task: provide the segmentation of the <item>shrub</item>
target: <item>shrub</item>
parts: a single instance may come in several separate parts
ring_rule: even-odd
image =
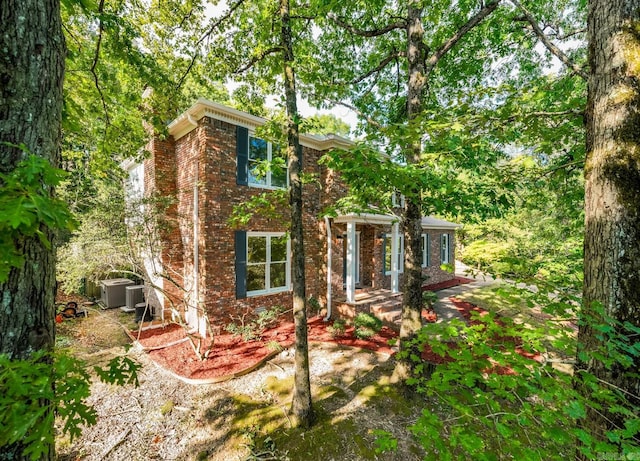
[[[346,325],[345,321],[340,319],[335,319],[337,320],[334,320],[333,324],[327,327],[327,331],[330,333],[333,338],[335,338],[345,335]]]
[[[382,327],[382,321],[373,315],[369,313],[360,312],[355,318],[354,321],[355,330],[354,333],[358,339],[367,339],[375,335]]]
[[[239,320],[239,324],[234,322],[229,324],[225,327],[226,331],[236,336],[241,336],[244,341],[250,341],[260,339],[265,330],[273,327],[277,325],[279,316],[286,311],[284,307],[278,305],[271,308],[266,308],[258,313],[258,314],[254,319],[247,323],[245,323],[245,316],[242,316]]]
[[[423,306],[426,308],[430,308],[434,305],[438,298],[436,293],[432,291],[424,291],[422,294]]]

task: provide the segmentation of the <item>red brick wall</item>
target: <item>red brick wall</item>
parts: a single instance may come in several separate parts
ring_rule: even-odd
[[[183,297],[179,287],[183,285],[183,256],[184,252],[182,244],[179,222],[177,218],[178,203],[175,199],[176,195],[176,164],[174,156],[175,146],[172,138],[162,140],[156,137],[147,144],[147,150],[154,154],[144,162],[144,188],[146,198],[164,209],[163,218],[158,230],[162,245],[160,252],[160,257],[163,267],[164,276],[162,288],[166,295],[165,309],[172,303],[179,303]],[[174,284],[168,279],[174,280]],[[154,252],[158,250],[154,248]]]
[[[198,187],[198,208],[197,212],[199,293],[212,325],[219,327],[259,308],[281,305],[291,309],[292,299],[290,292],[236,299],[234,230],[228,222],[234,208],[252,196],[265,192],[262,188],[236,185],[236,125],[204,116],[198,123],[198,127],[176,141],[152,141],[148,147],[154,156],[145,163],[145,190],[151,190],[154,183],[160,195],[175,197],[176,201],[167,211],[168,218],[176,224],[165,237],[167,241],[162,253],[162,260],[168,272],[179,276],[175,277],[188,292],[193,289],[194,257],[194,186]],[[346,193],[346,188],[335,173],[317,162],[324,153],[303,147],[303,172],[315,175],[316,181],[304,185],[303,194],[306,294],[317,299],[324,305],[326,300],[327,246],[325,222],[320,215],[324,209]],[[357,225],[357,230],[361,232],[361,285],[377,288],[390,286],[390,276],[382,275],[382,233],[391,231],[383,226]],[[332,284],[334,298],[343,294],[343,240],[337,237],[346,231],[345,225],[332,224]],[[248,224],[239,230],[251,231],[286,232],[290,209],[284,205],[277,220],[255,214]],[[432,267],[424,271],[431,275],[430,284],[453,277],[439,269],[439,232],[432,233]],[[181,293],[165,284],[175,298]]]

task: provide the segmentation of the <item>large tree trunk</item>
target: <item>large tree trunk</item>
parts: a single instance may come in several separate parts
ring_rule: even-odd
[[[294,58],[292,43],[289,7],[289,0],[280,0],[281,27],[281,43],[283,48],[284,76],[285,93],[287,113],[287,146],[290,192],[291,218],[293,305],[293,311],[295,326],[295,372],[293,397],[291,409],[293,426],[309,427],[312,423],[314,418],[311,396],[309,368],[305,281],[305,262],[303,236],[303,211],[301,171],[301,147],[299,141],[299,134],[295,79],[295,74],[293,66]]]
[[[0,172],[9,173],[30,153],[46,158],[54,167],[59,165],[61,132],[62,87],[64,68],[65,47],[58,0],[0,0]],[[36,350],[52,348],[54,341],[54,320],[55,312],[54,295],[55,281],[54,252],[43,245],[38,238],[21,238],[17,244],[25,259],[23,267],[12,269],[6,282],[1,283],[0,352],[14,359],[26,359]],[[21,459],[21,446],[1,448],[0,459]],[[25,146],[27,153],[6,143]],[[49,451],[49,458],[54,459],[53,445]]]
[[[421,236],[422,232],[421,221],[421,200],[420,191],[416,189],[407,193],[404,217],[405,247],[405,263],[402,314],[401,318],[400,345],[401,351],[407,353],[405,357],[397,361],[393,378],[397,382],[402,382],[411,376],[413,367],[418,364],[411,360],[411,355],[420,356],[420,352],[409,346],[411,341],[422,327],[422,319],[421,315],[422,305],[421,246]],[[409,1],[407,33],[407,57],[409,69],[409,74],[407,100],[407,116],[409,124],[413,123],[422,111],[426,82],[425,67],[426,50],[424,43],[424,30],[422,24],[422,9],[421,2]],[[404,149],[407,164],[418,164],[421,157],[421,144],[418,138]]]
[[[625,391],[632,405],[639,405],[640,381],[637,376],[640,364],[637,356],[631,367],[624,367],[619,363],[609,367],[594,357],[594,351],[607,347],[598,338],[599,332],[593,329],[593,318],[605,321],[610,318],[620,334],[625,334],[615,322],[627,322],[640,327],[640,65],[638,50],[640,50],[640,5],[637,0],[591,0],[589,4],[588,29],[590,72],[588,87],[587,133],[587,156],[585,168],[585,221],[583,319],[578,335],[579,353],[575,377],[576,388],[589,397],[589,388],[580,384],[585,372],[593,374],[600,380]],[[595,437],[602,440],[606,431],[622,423],[605,408],[602,412],[589,409],[581,425]],[[601,306],[604,317],[600,313],[597,306]]]

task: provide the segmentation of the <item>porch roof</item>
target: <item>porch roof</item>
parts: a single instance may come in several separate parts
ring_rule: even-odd
[[[453,223],[448,221],[435,218],[431,216],[426,216],[422,218],[422,228],[427,229],[447,229],[454,230],[463,227],[459,224]]]
[[[401,220],[399,217],[394,215],[377,214],[371,213],[349,213],[342,215],[340,215],[334,218],[334,223],[345,223],[352,222],[358,224],[375,224],[390,225]]]
[[[400,221],[400,217],[394,215],[367,213],[347,213],[334,218],[334,223],[345,223],[352,222],[358,224],[373,224],[390,225]],[[461,225],[429,216],[422,217],[422,229],[439,229],[454,230],[460,228]]]

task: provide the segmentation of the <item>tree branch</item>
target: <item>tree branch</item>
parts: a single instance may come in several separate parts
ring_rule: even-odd
[[[481,9],[460,28],[457,31],[457,32],[441,45],[427,60],[425,64],[425,74],[428,75],[433,69],[441,58],[455,46],[460,39],[476,26],[485,18],[493,12],[498,6],[501,0],[493,0],[489,2]]]
[[[94,84],[99,94],[105,115],[105,137],[106,135],[106,126],[110,125],[110,120],[107,105],[100,85],[99,78],[96,71],[97,64],[98,64],[104,28],[102,19],[100,17],[99,22],[98,35],[94,57],[90,70],[94,80]],[[104,11],[104,0],[100,0],[98,8],[98,12],[101,16]]]
[[[242,73],[251,68],[255,63],[260,61],[269,55],[278,52],[283,51],[282,46],[278,45],[265,50],[258,55],[253,57],[250,61],[243,66],[235,70],[233,73],[236,74]]]
[[[353,84],[357,84],[361,82],[367,78],[383,69],[391,62],[402,56],[406,56],[406,52],[394,50],[386,56],[376,67],[361,75],[348,83]]]
[[[352,34],[364,37],[374,37],[378,36],[383,35],[393,30],[398,29],[406,29],[406,20],[403,19],[395,23],[390,24],[381,28],[369,30],[358,29],[351,25],[339,19],[335,13],[329,13],[327,17],[340,27],[352,33]]]
[[[587,74],[577,65],[559,48],[550,40],[541,28],[540,28],[532,14],[517,0],[510,0],[512,4],[522,11],[527,21],[531,25],[534,32],[539,39],[551,53],[575,73],[587,81],[588,77]]]
[[[229,18],[232,14],[245,0],[238,0],[233,4],[231,5],[225,14],[218,18],[200,38],[196,43],[194,47],[196,51],[194,53],[187,68],[179,80],[174,90],[179,90],[193,67],[199,55],[199,47],[205,39],[206,39],[225,21]]]

